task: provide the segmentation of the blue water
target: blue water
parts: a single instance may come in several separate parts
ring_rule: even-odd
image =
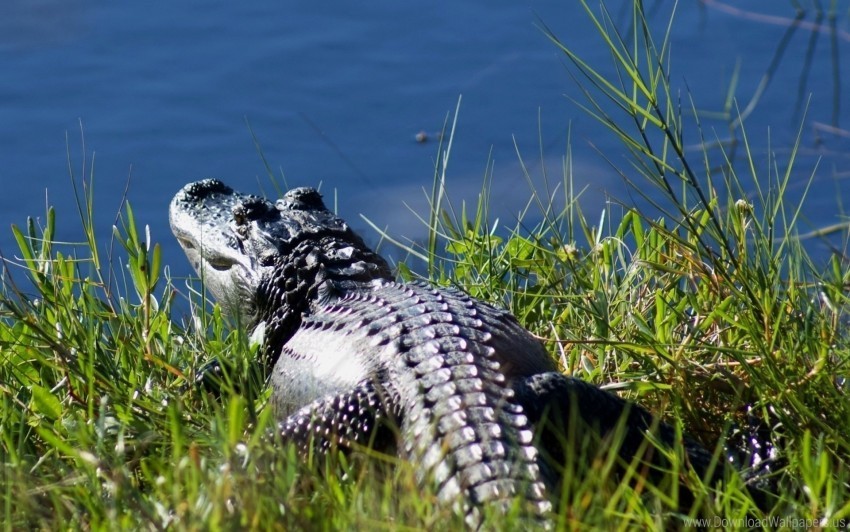
[[[574,186],[587,189],[581,201],[590,218],[595,220],[609,197],[628,203],[632,195],[601,154],[625,164],[624,148],[570,100],[580,96],[562,56],[535,25],[541,20],[594,65],[608,65],[609,59],[577,1],[478,1],[452,3],[336,2],[290,5],[264,0],[242,3],[215,1],[104,3],[87,0],[5,0],[0,8],[0,248],[7,257],[16,254],[8,224],[23,224],[28,216],[43,216],[46,202],[56,207],[65,240],[81,239],[68,168],[79,178],[94,176],[97,233],[107,241],[125,188],[140,225],[149,225],[152,238],[164,246],[164,261],[176,276],[190,272],[167,227],[167,205],[174,192],[187,181],[215,175],[241,190],[273,193],[247,124],[251,127],[272,170],[290,185],[320,185],[329,200],[374,242],[378,238],[358,217],[361,212],[394,235],[418,238],[425,231],[407,206],[421,213],[425,210],[423,189],[431,189],[437,142],[417,143],[413,137],[422,130],[434,137],[463,95],[448,175],[451,198],[473,200],[492,158],[494,213],[509,226],[530,195],[516,153],[518,147],[539,184],[543,171],[558,181],[570,132]],[[819,160],[802,230],[841,222],[850,171],[850,94],[847,2],[840,3],[834,48],[828,28],[795,30],[772,78],[745,125],[758,160],[766,166],[769,149],[785,160],[802,122],[803,140],[790,194],[799,196]],[[755,92],[795,13],[790,1],[766,0],[748,2],[744,13],[715,2],[681,1],[673,31],[673,81],[688,108],[690,90],[701,111],[721,110],[738,61],[740,76],[734,92],[742,109]],[[672,2],[649,2],[652,25],[664,29]],[[724,121],[702,116],[708,139],[728,137]],[[627,22],[629,13],[618,0],[608,2],[614,20]],[[814,24],[816,13],[810,4],[803,22]],[[840,68],[839,90],[834,85],[833,63]],[[804,121],[801,115],[809,92],[813,96]]]

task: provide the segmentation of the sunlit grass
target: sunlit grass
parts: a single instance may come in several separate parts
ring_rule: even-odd
[[[752,418],[768,425],[781,459],[773,474],[779,498],[771,508],[757,509],[737,476],[719,490],[680,468],[698,502],[688,517],[677,509],[679,474],[653,486],[636,476],[626,483],[614,473],[615,453],[578,437],[564,467],[565,484],[556,501],[558,527],[659,528],[689,524],[689,516],[741,525],[744,518],[850,519],[848,458],[850,409],[845,382],[850,356],[846,332],[850,271],[840,257],[815,265],[794,237],[799,206],[782,201],[795,158],[740,168],[706,154],[693,161],[684,149],[685,139],[703,138],[694,104],[670,90],[671,61],[666,31],[658,37],[645,22],[637,2],[630,33],[619,32],[604,10],[586,9],[617,69],[617,76],[603,76],[550,32],[550,39],[563,50],[587,98],[580,103],[622,141],[630,159],[609,155],[612,166],[641,191],[652,185],[653,213],[626,208],[622,217],[581,211],[572,194],[569,152],[558,192],[531,190],[528,212],[512,231],[492,227],[486,184],[476,207],[454,209],[445,194],[450,139],[439,151],[431,212],[424,219],[430,230],[428,245],[410,251],[428,260],[431,280],[459,286],[474,296],[506,306],[547,345],[563,370],[637,401],[714,449],[733,426],[748,427]],[[250,367],[257,349],[248,336],[203,302],[197,287],[167,277],[157,248],[126,205],[114,234],[122,257],[104,261],[98,247],[108,235],[94,235],[90,187],[78,201],[85,243],[64,246],[56,242],[54,213],[14,230],[20,260],[7,262],[0,305],[0,520],[6,529],[377,529],[461,527],[462,519],[435,503],[435,495],[417,486],[412,466],[364,451],[345,457],[302,457],[269,435],[273,421]],[[235,361],[219,399],[185,385],[205,362],[216,357]],[[174,315],[174,299],[189,299],[193,316]],[[495,516],[487,525],[511,530],[513,521]],[[756,190],[754,201],[747,200],[743,190]],[[402,277],[415,275],[402,265]]]

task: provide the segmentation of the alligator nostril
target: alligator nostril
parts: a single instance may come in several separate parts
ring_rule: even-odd
[[[214,195],[228,195],[234,193],[232,189],[219,180],[215,179],[204,179],[187,185],[182,188],[179,194],[185,200],[192,201],[202,199]]]

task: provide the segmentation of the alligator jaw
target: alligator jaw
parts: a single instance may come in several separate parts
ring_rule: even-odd
[[[206,287],[231,315],[246,315],[251,312],[252,302],[244,300],[244,295],[251,297],[258,282],[258,268],[254,265],[251,257],[245,253],[233,227],[233,210],[246,201],[258,201],[257,197],[238,193],[218,180],[208,179],[185,185],[175,196],[170,204],[169,213],[171,229],[195,270],[201,277]],[[235,294],[234,287],[242,287]]]

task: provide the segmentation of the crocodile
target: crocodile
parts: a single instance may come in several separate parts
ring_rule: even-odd
[[[519,500],[524,514],[547,521],[565,457],[564,436],[579,426],[602,438],[619,438],[618,451],[624,465],[636,460],[646,463],[652,476],[670,466],[656,446],[684,445],[686,463],[709,482],[723,479],[723,466],[702,446],[651,415],[647,410],[579,379],[562,374],[542,344],[508,312],[452,288],[438,288],[424,282],[397,283],[387,262],[365,244],[346,222],[326,208],[320,194],[312,188],[293,188],[276,201],[235,191],[218,180],[207,179],[184,186],[170,203],[171,229],[208,290],[228,314],[238,317],[251,330],[264,327],[264,348],[278,433],[304,450],[352,449],[363,444],[413,461],[421,483],[434,485],[439,501],[454,507],[472,527],[480,523],[485,506],[506,509]]]

